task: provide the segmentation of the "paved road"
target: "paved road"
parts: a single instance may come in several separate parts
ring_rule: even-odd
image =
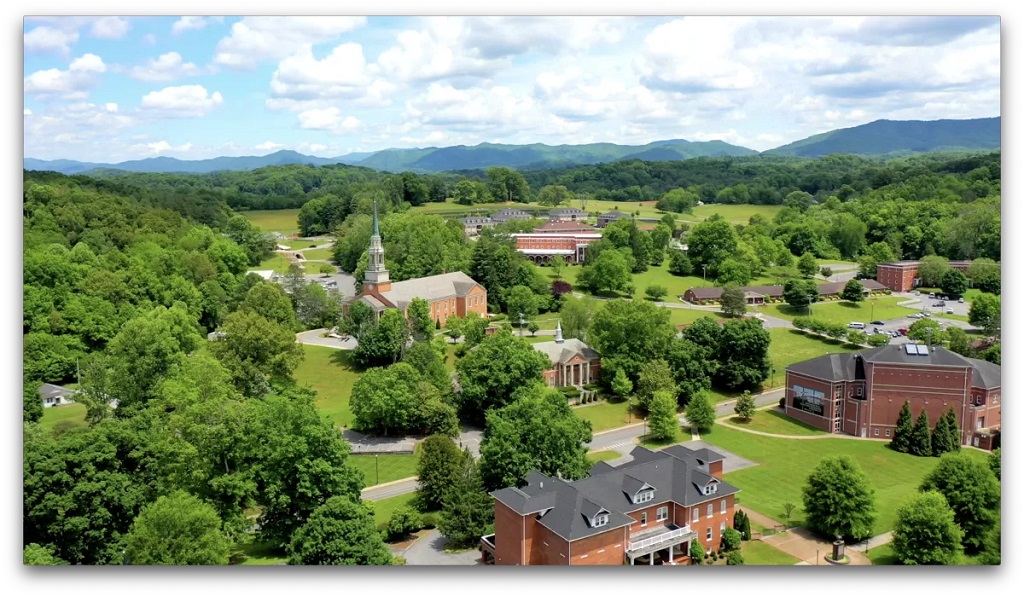
[[[413,492],[418,488],[418,481],[414,478],[371,487],[369,487],[363,490],[360,497],[365,500],[373,501],[401,495]]]
[[[457,553],[445,553],[444,548],[448,540],[435,529],[423,535],[412,544],[402,555],[406,560],[407,565],[480,565],[480,550],[474,549]]]
[[[328,330],[322,328],[300,332],[296,334],[296,342],[303,344],[314,345],[331,348],[345,350],[354,350],[357,344],[355,338],[341,339],[321,336]]]

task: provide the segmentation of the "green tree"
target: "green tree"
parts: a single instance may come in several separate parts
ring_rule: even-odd
[[[446,319],[445,324],[446,334],[451,338],[453,343],[457,343],[458,339],[463,335],[465,325],[464,324],[464,319],[455,315],[451,315]]]
[[[339,331],[349,334],[358,341],[363,335],[367,331],[376,324],[376,317],[372,308],[363,302],[357,301],[349,304],[347,310],[342,316],[339,326]]]
[[[443,435],[431,435],[420,445],[420,456],[417,462],[417,474],[418,480],[417,499],[421,509],[429,510],[442,508],[447,493],[457,484],[463,468],[462,453],[451,438]]]
[[[665,360],[660,358],[644,363],[640,369],[636,386],[636,394],[639,400],[640,406],[646,410],[650,408],[655,392],[664,391],[674,396],[678,393],[671,368]]]
[[[918,267],[918,275],[922,286],[927,287],[940,287],[945,274],[952,269],[947,258],[936,255],[927,255],[920,259]]]
[[[571,201],[572,196],[566,187],[561,185],[549,185],[540,189],[538,196],[538,202],[542,205],[555,206],[567,204]]]
[[[968,279],[963,273],[955,269],[951,269],[943,275],[942,279],[941,288],[944,294],[954,299],[962,296],[968,290]]]
[[[677,439],[680,425],[677,416],[677,401],[673,392],[665,391],[656,391],[651,401],[649,412],[649,423],[651,437],[657,440],[671,442]]]
[[[722,544],[721,545],[722,550],[729,551],[733,551],[740,548],[742,540],[742,534],[733,528],[726,528],[722,533],[721,540]]]
[[[734,411],[741,420],[748,421],[752,419],[756,413],[756,405],[754,400],[749,391],[745,390],[738,398],[734,407]]]
[[[33,543],[25,546],[23,550],[23,564],[33,566],[47,566],[66,565],[67,563],[54,555],[52,548]]]
[[[385,368],[381,367],[370,368],[352,384],[350,405],[354,418],[353,427],[364,432],[384,434],[386,436],[393,432],[403,433],[413,429],[419,404],[418,393],[421,377],[419,372],[410,365],[403,362]]]
[[[263,282],[250,288],[240,306],[239,310],[255,313],[270,321],[278,323],[291,330],[296,330],[297,324],[292,303],[288,296],[280,286],[267,282]],[[292,290],[299,291],[302,284]],[[300,273],[300,282],[303,280]]]
[[[791,502],[787,502],[783,504],[784,514],[784,518],[786,521],[786,528],[788,528],[791,520],[793,512],[797,506]],[[749,520],[744,515],[744,522],[748,530],[749,535]]]
[[[592,264],[585,265],[580,272],[578,278],[578,283],[595,293],[612,292],[625,292],[631,281],[630,268],[624,255],[617,250],[603,250]]]
[[[860,346],[868,342],[868,336],[866,332],[855,330],[846,330],[845,334],[847,343]]]
[[[433,320],[431,319],[429,303],[424,299],[416,297],[410,301],[407,311],[407,316],[411,333],[414,339],[419,341],[432,337],[435,325]]]
[[[468,548],[478,544],[481,536],[491,533],[494,527],[494,499],[484,491],[479,469],[475,460],[466,448],[463,453],[462,465],[457,482],[453,484],[450,492],[445,500],[437,526],[441,534],[449,539],[449,544],[454,548]]]
[[[988,463],[990,468],[997,479],[1001,479],[1001,448],[996,448],[988,457]]]
[[[878,264],[892,262],[898,260],[890,245],[884,242],[875,242],[867,247],[864,254],[858,259],[859,269],[859,275],[863,278],[875,279],[876,277]]]
[[[677,276],[690,276],[693,272],[693,266],[685,251],[671,249],[669,252],[669,263],[668,270],[670,274]]]
[[[693,564],[696,565],[701,565],[706,557],[705,551],[703,547],[697,539],[693,539],[689,546],[689,555]]]
[[[43,407],[41,395],[39,391],[40,385],[34,382],[28,381],[23,383],[23,418],[24,422],[37,422],[43,417]]]
[[[974,298],[970,303],[969,320],[971,324],[982,328],[988,336],[998,335],[1001,324],[1001,306],[999,297],[991,294],[982,293]]]
[[[225,334],[223,338],[209,343],[209,350],[229,371],[238,390],[248,397],[259,397],[269,391],[269,380],[274,377],[287,378],[303,358],[304,353],[300,344],[296,343],[294,332],[280,324],[268,320],[257,313],[246,311],[237,311],[226,317],[222,330]]]
[[[710,431],[715,421],[716,413],[709,393],[705,391],[701,391],[693,396],[690,400],[685,409],[685,417],[688,424],[702,433]]]
[[[423,523],[421,514],[410,506],[403,506],[395,510],[387,522],[386,529],[389,540],[397,540],[405,537],[423,528]]]
[[[948,342],[948,350],[967,357],[973,357],[974,351],[971,346],[971,342],[970,338],[964,330],[958,327],[950,326],[945,332]]]
[[[981,549],[986,535],[994,528],[997,521],[1000,496],[1000,486],[990,468],[985,464],[971,457],[966,453],[958,453],[943,454],[938,463],[924,479],[920,487],[921,491],[935,490],[942,494],[953,511],[955,520],[964,533],[962,542],[966,551],[971,554]]]
[[[932,455],[936,456],[940,456],[945,453],[959,451],[960,447],[960,434],[955,413],[950,409],[939,417],[931,436]]]
[[[364,332],[353,352],[353,359],[359,365],[365,367],[377,365],[393,364],[402,358],[409,336],[409,323],[400,311],[396,309],[389,309],[382,314],[376,324],[371,326]]]
[[[588,297],[578,298],[570,295],[565,297],[559,312],[559,316],[563,331],[563,337],[570,338],[584,339],[590,326],[593,317],[599,306],[595,299]]]
[[[467,346],[474,346],[480,343],[486,336],[486,330],[488,326],[488,319],[473,311],[469,311],[461,320],[461,331],[465,338],[465,342]]]
[[[651,301],[661,301],[668,293],[668,289],[664,286],[657,284],[653,284],[646,287],[645,294]]]
[[[744,565],[745,561],[741,551],[737,550],[733,550],[727,553],[726,560],[726,565],[730,566],[739,565]]]
[[[223,565],[227,563],[231,545],[223,533],[221,520],[214,508],[194,496],[179,490],[167,496],[162,496],[141,511],[133,523],[125,539],[125,562],[134,565]]]
[[[871,334],[867,340],[869,345],[873,347],[879,347],[887,345],[890,343],[891,339],[888,335],[882,334]]]
[[[834,274],[833,270],[829,267],[821,267],[819,270],[819,276],[826,278],[830,278]]]
[[[889,444],[892,449],[899,452],[906,453],[910,452],[913,433],[912,414],[910,403],[909,401],[905,401],[899,413],[894,433],[892,438]]]
[[[444,340],[439,337],[432,340],[416,342],[407,349],[402,361],[409,365],[428,381],[444,396],[449,396],[453,390],[450,374],[444,364]],[[440,343],[441,351],[436,348]]]
[[[717,283],[724,285],[745,285],[749,283],[753,277],[753,272],[749,263],[733,258],[727,258],[721,262],[718,268],[716,277]]]
[[[864,285],[855,279],[851,279],[846,284],[840,294],[840,298],[852,302],[859,302],[864,301]]]
[[[818,271],[818,264],[812,252],[806,252],[801,255],[798,261],[797,267],[801,274],[809,278],[814,276]]]
[[[700,196],[695,193],[683,188],[675,188],[665,193],[658,201],[656,205],[656,209],[677,213],[691,213],[696,204],[700,200]]]
[[[747,305],[746,298],[741,288],[734,284],[727,284],[722,288],[721,303],[723,312],[731,316],[740,317],[746,313],[747,309]]]
[[[971,282],[971,286],[983,292],[997,295],[1001,293],[1001,269],[999,263],[987,258],[978,258],[973,261],[967,270],[967,275]]]
[[[529,202],[529,187],[525,178],[521,173],[506,167],[493,167],[486,170],[486,178],[487,190],[496,202]]]
[[[530,321],[527,326],[527,330],[531,333],[531,336],[535,336],[536,332],[540,330],[539,324],[535,321]]]
[[[288,546],[289,563],[294,565],[392,565],[392,557],[375,526],[371,512],[360,501],[347,497],[337,496],[329,499],[312,513],[307,521],[296,530]]]
[[[829,537],[842,536],[848,540],[870,536],[876,517],[874,494],[866,476],[860,468],[848,455],[823,457],[810,475],[803,489],[803,508],[806,514],[806,526],[813,531]]]
[[[617,368],[622,368],[631,381],[638,380],[639,370],[645,362],[667,352],[676,331],[670,321],[669,309],[657,306],[647,301],[628,301],[619,299],[607,301],[595,314],[588,334],[589,343],[602,355],[602,369],[608,366],[608,374],[602,373],[603,382],[609,383]]]
[[[550,259],[549,265],[551,268],[554,275],[555,279],[561,279],[563,270],[567,265],[565,258],[561,255],[556,255]]]
[[[897,510],[897,518],[893,531],[892,547],[894,555],[903,565],[953,565],[960,562],[963,550],[962,544],[963,532],[954,520],[954,513],[941,493],[934,491],[928,491],[916,495]]]
[[[710,220],[694,225],[686,239],[688,260],[693,263],[695,269],[701,265],[705,265],[709,274],[716,277],[720,264],[735,253],[738,247],[739,239],[734,227],[725,220]]]
[[[632,391],[633,385],[629,378],[625,373],[621,368],[616,371],[611,382],[611,388],[613,393],[621,398],[628,396]]]
[[[592,438],[590,422],[576,416],[560,392],[536,382],[519,390],[510,404],[487,413],[484,435],[481,445],[480,471],[484,486],[490,490],[511,486],[522,486],[528,473],[534,470],[565,479],[578,479],[586,476],[590,469],[586,445]]]
[[[756,387],[768,378],[771,370],[771,361],[769,355],[771,336],[759,320],[755,319],[728,320],[722,327],[717,345],[716,359],[718,364],[714,376],[714,381],[729,390]]]
[[[926,342],[930,345],[941,345],[945,338],[945,333],[939,323],[929,318],[924,318],[916,321],[908,327],[907,338],[920,342]]]
[[[930,456],[932,453],[932,449],[930,431],[930,426],[926,409],[922,409],[912,428],[909,443],[909,453],[919,456]]]
[[[537,297],[529,287],[518,285],[511,288],[506,299],[508,310],[510,320],[518,322],[521,315],[525,321],[538,315],[538,310]]]
[[[461,389],[459,396],[461,414],[464,420],[479,422],[483,420],[485,412],[492,408],[499,408],[509,403],[516,390],[529,384],[533,381],[541,381],[545,370],[551,365],[546,356],[521,339],[514,337],[509,330],[500,330],[496,333],[488,336],[476,347],[455,363]]]
[[[819,294],[817,286],[812,280],[789,280],[784,284],[783,296],[784,300],[791,306],[795,308],[809,307],[810,304],[817,301]]]

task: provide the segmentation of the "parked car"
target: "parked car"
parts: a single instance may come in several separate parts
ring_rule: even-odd
[[[929,293],[927,297],[933,299],[937,296],[933,293]]]
[[[852,322],[848,324],[848,328],[857,329],[863,329],[867,326],[864,323],[860,322]]]
[[[921,316],[926,317],[931,317],[931,313],[929,312],[925,312],[921,314],[923,315]]]
[[[904,336],[908,333],[908,329],[906,328],[898,328],[897,331],[899,335]]]
[[[901,336],[901,334],[897,331],[893,331],[889,332],[890,337],[895,338],[897,338]]]
[[[964,303],[964,298],[962,297],[960,298],[959,298],[958,302],[960,303]]]
[[[923,317],[924,315],[921,313],[914,313],[910,315],[909,314],[909,318],[918,319]]]
[[[884,322],[879,320],[878,320],[870,322],[873,325],[884,325]]]
[[[946,314],[954,314],[954,310],[951,308],[947,308],[945,311]]]

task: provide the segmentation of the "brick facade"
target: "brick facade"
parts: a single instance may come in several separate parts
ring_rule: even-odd
[[[918,285],[918,273],[919,261],[902,261],[890,263],[881,263],[876,266],[876,280],[893,291],[904,292],[910,291]],[[950,267],[965,273],[972,261],[949,261]]]

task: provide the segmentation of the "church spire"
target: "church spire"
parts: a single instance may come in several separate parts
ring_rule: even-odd
[[[555,337],[554,341],[557,343],[564,343],[561,326],[559,318],[556,328],[555,333]]]
[[[373,228],[368,251],[368,265],[364,277],[364,286],[381,291],[388,291],[391,285],[388,272],[385,266],[384,251],[380,235],[376,199],[373,201]]]
[[[377,202],[375,198],[373,201],[373,230],[372,234],[379,237],[378,215],[377,208]]]

